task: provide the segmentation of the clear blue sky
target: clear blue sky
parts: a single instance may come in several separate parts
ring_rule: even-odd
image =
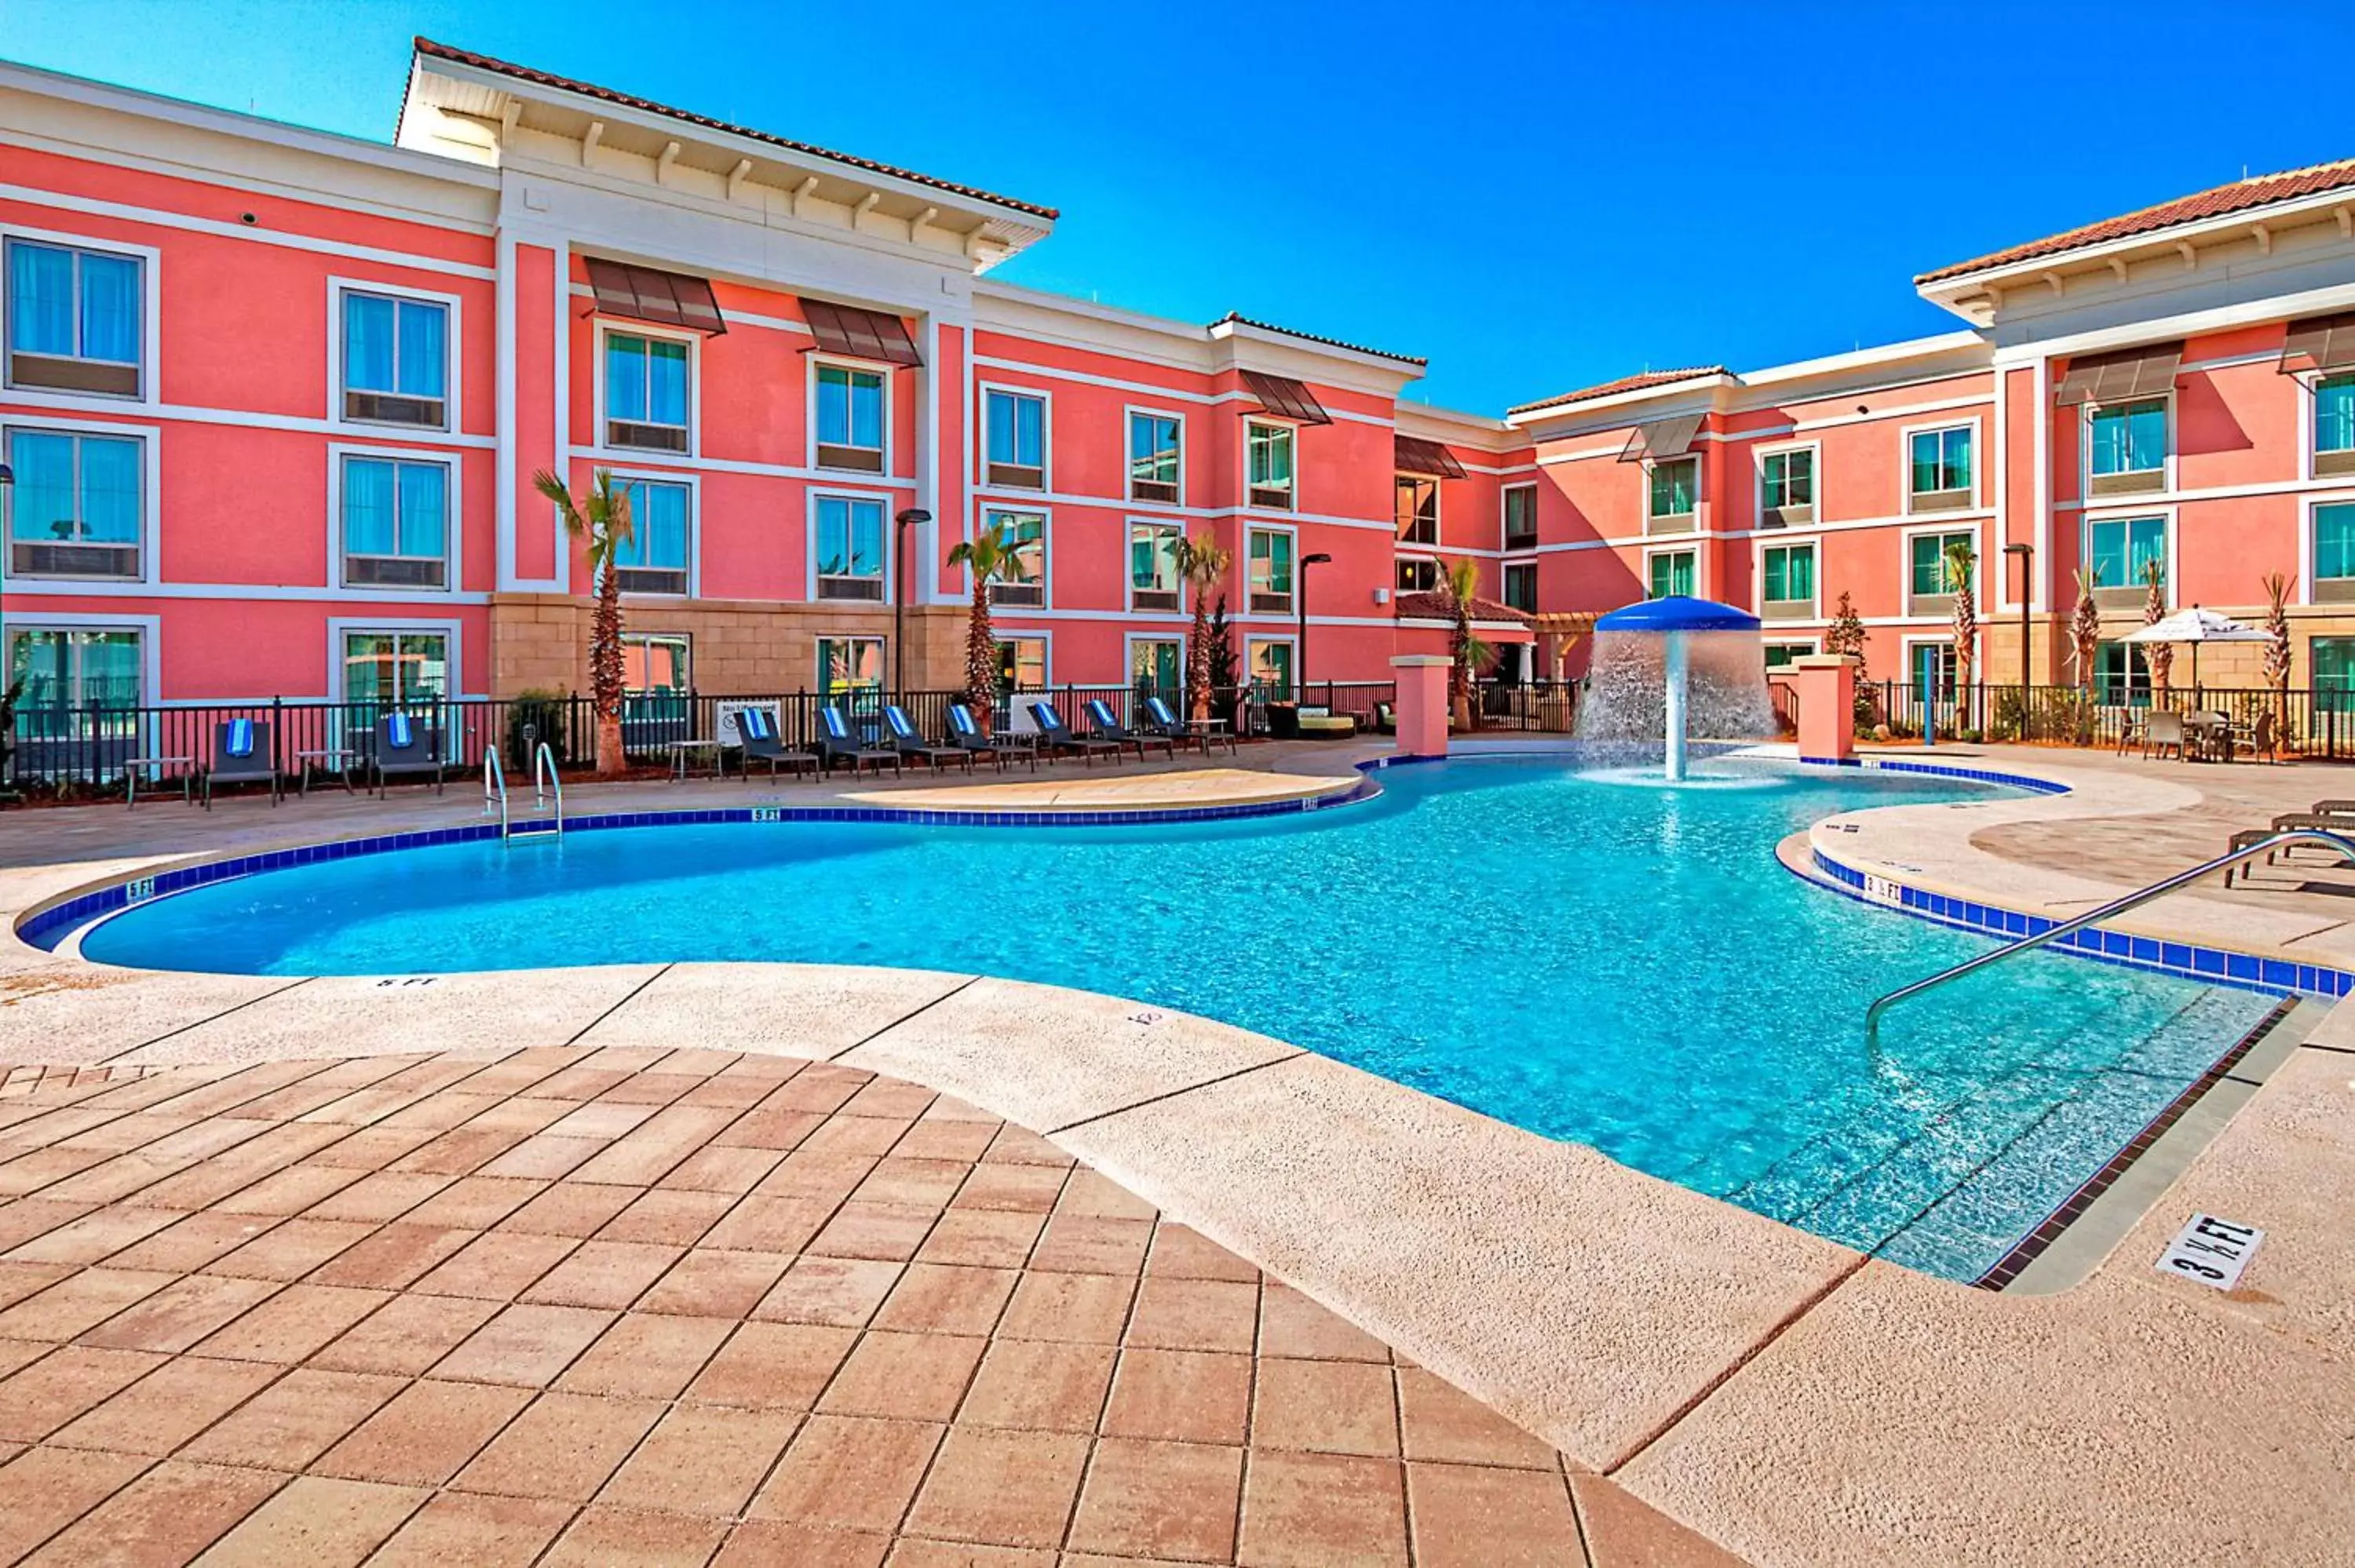
[[[2355,155],[2355,117],[2309,67],[2347,57],[2355,15],[2325,5],[1923,5],[1276,4],[1124,5],[961,0],[792,4],[403,0],[0,0],[0,56],[379,141],[390,137],[414,33],[786,135],[1060,207],[1059,233],[1000,270],[1007,280],[1200,323],[1229,312],[1431,358],[1431,374],[1408,395],[1481,412],[1643,368],[1716,362],[1747,368],[1948,329],[1957,323],[1912,294],[1915,272],[2253,173]]]

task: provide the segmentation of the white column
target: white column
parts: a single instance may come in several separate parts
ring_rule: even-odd
[[[1687,772],[1687,709],[1689,673],[1687,634],[1678,630],[1666,632],[1666,671],[1664,737],[1666,777],[1669,782],[1683,782]]]

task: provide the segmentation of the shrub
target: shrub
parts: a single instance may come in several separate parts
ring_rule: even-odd
[[[509,770],[529,768],[537,743],[549,743],[559,763],[572,763],[568,720],[572,700],[565,694],[541,689],[531,689],[521,693],[508,702],[502,747]]]

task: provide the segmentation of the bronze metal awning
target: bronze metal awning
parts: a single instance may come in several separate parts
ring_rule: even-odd
[[[1681,457],[1689,451],[1702,422],[1703,415],[1696,414],[1639,426],[1632,433],[1616,461],[1625,462]]]
[[[816,338],[816,348],[823,353],[911,367],[922,366],[922,361],[901,317],[803,296],[800,301],[806,322]]]
[[[2285,373],[2313,371],[2330,373],[2355,370],[2355,310],[2328,315],[2306,318],[2290,323],[2279,369]]]
[[[1400,435],[1394,438],[1394,466],[1399,471],[1456,478],[1467,477],[1465,470],[1443,443]]]
[[[1333,420],[1304,382],[1249,370],[1241,372],[1247,387],[1268,412],[1305,424],[1330,424]]]
[[[2111,403],[2165,395],[2171,388],[2183,355],[2183,343],[2178,341],[2095,355],[2073,357],[2055,393],[2056,407]]]
[[[583,260],[598,313],[655,323],[680,327],[715,335],[725,334],[725,323],[709,280],[590,256]]]

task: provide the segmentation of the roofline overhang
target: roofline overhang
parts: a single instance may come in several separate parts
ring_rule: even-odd
[[[1297,351],[1302,350],[1342,359],[1369,368],[1393,373],[1404,371],[1408,379],[1420,378],[1425,372],[1428,363],[1423,358],[1367,349],[1305,334],[1268,328],[1248,321],[1223,319],[1204,328],[1212,342],[1240,341],[1263,344]]]
[[[1731,372],[1719,372],[1684,378],[1596,397],[1525,405],[1507,411],[1503,421],[1513,429],[1524,429],[1539,423],[1556,419],[1582,418],[1592,411],[1624,408],[1667,397],[1689,396],[1697,391],[1715,392],[1742,387],[1743,378]]]

